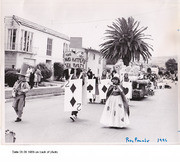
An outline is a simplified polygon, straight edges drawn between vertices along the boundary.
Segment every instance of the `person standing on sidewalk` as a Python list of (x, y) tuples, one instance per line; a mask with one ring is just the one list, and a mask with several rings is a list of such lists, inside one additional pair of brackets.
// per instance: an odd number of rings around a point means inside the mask
[(35, 73), (35, 80), (36, 78), (35, 82), (36, 80), (35, 84), (36, 82), (36, 87), (38, 87), (40, 82), (41, 82), (42, 74), (41, 73), (41, 69), (40, 71), (39, 67), (37, 67)]
[(23, 108), (24, 108), (25, 104), (25, 100), (26, 94), (30, 89), (30, 87), (28, 83), (27, 83), (25, 78), (27, 69), (28, 68), (27, 66), (29, 65), (23, 64), (21, 70), (20, 74), (19, 72), (18, 75), (18, 79), (15, 83), (13, 87), (12, 94), (12, 95), (14, 98), (12, 106), (14, 109), (18, 117), (17, 118), (15, 121), (15, 122), (19, 122), (22, 121)]

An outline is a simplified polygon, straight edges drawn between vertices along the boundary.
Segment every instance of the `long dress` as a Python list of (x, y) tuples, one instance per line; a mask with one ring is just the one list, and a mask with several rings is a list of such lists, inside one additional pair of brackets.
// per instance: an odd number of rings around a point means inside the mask
[(111, 87), (110, 85), (111, 91), (109, 91), (110, 89), (107, 91), (110, 92), (111, 92), (109, 97), (106, 102), (102, 115), (100, 121), (100, 123), (106, 126), (111, 127), (117, 127), (122, 128), (127, 126), (128, 124), (129, 126), (129, 112), (126, 112), (130, 109), (127, 110), (125, 105), (123, 104), (125, 103), (124, 101), (125, 95), (124, 98), (121, 92), (120, 87), (113, 87), (113, 89), (112, 90), (112, 85)]

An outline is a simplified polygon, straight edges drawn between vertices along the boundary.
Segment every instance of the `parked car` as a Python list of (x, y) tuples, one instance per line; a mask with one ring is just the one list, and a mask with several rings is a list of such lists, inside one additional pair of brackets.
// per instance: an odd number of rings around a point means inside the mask
[(149, 95), (149, 88), (150, 90), (149, 85), (150, 81), (148, 80), (134, 80), (136, 81), (132, 81), (132, 90), (133, 88), (132, 93), (132, 99), (140, 99), (144, 97)]

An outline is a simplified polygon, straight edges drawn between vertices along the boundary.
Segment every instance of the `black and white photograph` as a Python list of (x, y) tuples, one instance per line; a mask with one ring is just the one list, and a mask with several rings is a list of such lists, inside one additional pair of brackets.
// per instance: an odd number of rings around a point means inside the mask
[(52, 145), (95, 145), (179, 145), (178, 110), (178, 81), (179, 73), (178, 66), (180, 28), (179, 15), (179, 0), (135, 0), (53, 0), (49, 1), (41, 0), (2, 0), (2, 14), (3, 38), (2, 42), (3, 52), (2, 72), (4, 72), (1, 86), (3, 93), (1, 104), (3, 102), (1, 136), (5, 145), (28, 145), (33, 144)]

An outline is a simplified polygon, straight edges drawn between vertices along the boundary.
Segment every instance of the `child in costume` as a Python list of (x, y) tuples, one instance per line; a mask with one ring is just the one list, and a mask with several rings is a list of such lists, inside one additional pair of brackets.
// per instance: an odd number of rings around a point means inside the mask
[(26, 81), (25, 76), (26, 78), (27, 65), (25, 64), (23, 64), (22, 68), (20, 73), (18, 73), (18, 79), (15, 83), (13, 87), (12, 94), (12, 95), (14, 98), (13, 104), (12, 106), (14, 109), (18, 117), (17, 118), (15, 121), (15, 122), (19, 122), (23, 119), (21, 119), (23, 113), (23, 109), (25, 105), (25, 101), (26, 93), (30, 90), (30, 86), (29, 85)]
[(113, 85), (110, 86), (107, 93), (106, 103), (100, 120), (100, 123), (106, 126), (111, 127), (117, 127), (121, 128), (126, 127), (129, 123), (129, 107), (128, 102), (126, 98), (121, 85), (120, 84), (120, 79), (117, 77), (113, 77), (112, 80)]

